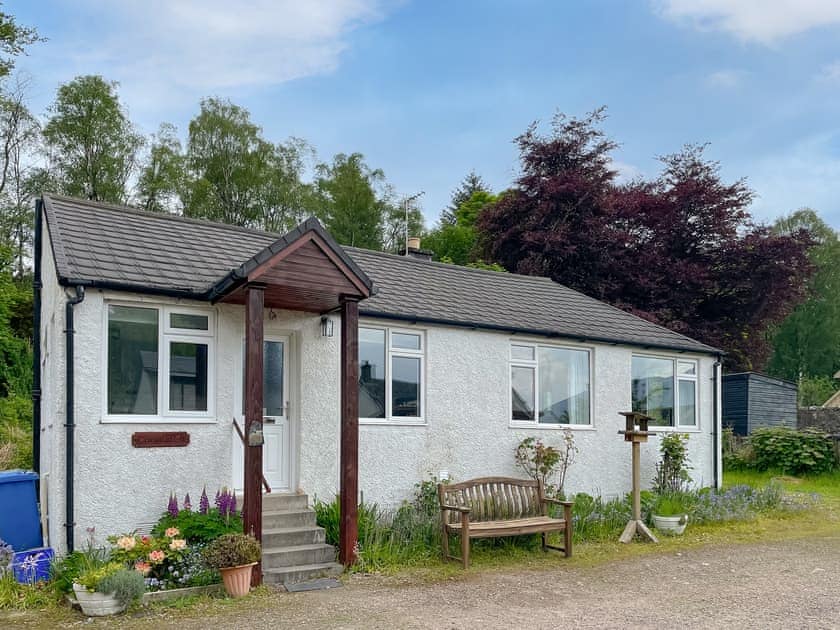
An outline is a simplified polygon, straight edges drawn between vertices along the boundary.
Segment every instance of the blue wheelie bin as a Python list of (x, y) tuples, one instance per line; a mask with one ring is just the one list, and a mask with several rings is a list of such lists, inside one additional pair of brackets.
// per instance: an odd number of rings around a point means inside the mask
[(26, 471), (15, 470), (0, 472), (0, 539), (12, 546), (15, 551), (22, 551), (42, 547), (42, 538), (36, 491), (36, 484), (38, 477), (37, 473)]

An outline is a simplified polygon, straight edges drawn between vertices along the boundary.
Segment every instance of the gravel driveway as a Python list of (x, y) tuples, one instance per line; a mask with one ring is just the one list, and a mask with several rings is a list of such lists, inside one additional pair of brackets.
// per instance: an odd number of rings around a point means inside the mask
[(241, 628), (481, 628), (649, 628), (840, 628), (840, 531), (838, 537), (789, 541), (768, 544), (713, 546), (664, 555), (653, 555), (587, 568), (567, 568), (559, 557), (557, 569), (529, 571), (486, 571), (431, 584), (402, 585), (393, 578), (355, 576), (346, 587), (333, 590), (279, 595), (267, 608), (212, 619), (178, 620), (178, 628), (236, 627)]

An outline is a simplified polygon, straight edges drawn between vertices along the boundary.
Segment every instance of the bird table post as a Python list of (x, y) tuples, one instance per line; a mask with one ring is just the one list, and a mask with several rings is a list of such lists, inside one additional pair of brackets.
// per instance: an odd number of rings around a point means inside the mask
[(656, 544), (658, 540), (642, 520), (641, 516), (640, 493), (640, 444), (646, 442), (648, 437), (656, 434), (648, 431), (648, 424), (653, 418), (637, 412), (620, 412), (626, 419), (626, 429), (617, 433), (623, 434), (626, 442), (630, 442), (632, 447), (632, 518), (627, 524), (619, 540), (623, 543), (630, 543), (636, 534), (646, 537)]

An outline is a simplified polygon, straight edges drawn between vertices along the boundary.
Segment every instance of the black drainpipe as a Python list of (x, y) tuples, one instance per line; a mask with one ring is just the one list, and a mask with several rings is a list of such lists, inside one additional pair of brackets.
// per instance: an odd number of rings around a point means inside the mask
[(68, 553), (72, 553), (74, 549), (74, 433), (75, 426), (74, 412), (74, 306), (84, 300), (85, 291), (83, 286), (75, 286), (75, 297), (68, 297), (66, 304), (65, 320), (66, 348), (65, 356), (66, 366), (66, 408), (65, 413), (66, 445), (66, 487), (65, 491), (66, 509), (66, 520), (65, 524), (66, 532), (67, 549)]
[[(33, 412), (33, 469), (36, 473), (40, 473), (41, 429), (41, 374), (40, 370), (41, 350), (40, 328), (41, 324), (41, 291), (42, 287), (41, 274), (42, 234), (42, 213), (43, 199), (37, 199), (35, 206), (34, 265), (33, 294), (33, 383), (32, 390)], [(40, 497), (40, 476), (37, 483), (36, 496)]]
[(714, 403), (713, 420), (714, 478), (714, 487), (719, 489), (721, 480), (718, 474), (720, 443), (720, 434), (718, 429), (721, 419), (719, 409), (720, 405), (719, 392), (722, 386), (720, 374), (722, 364), (719, 356), (713, 366), (713, 381)]

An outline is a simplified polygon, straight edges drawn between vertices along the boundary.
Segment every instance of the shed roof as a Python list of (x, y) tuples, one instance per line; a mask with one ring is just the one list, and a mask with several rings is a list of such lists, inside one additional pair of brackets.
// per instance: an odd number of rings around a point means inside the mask
[[(344, 246), (343, 253), (350, 265), (373, 282), (374, 295), (360, 303), (361, 316), (441, 324), (711, 354), (721, 351), (589, 297), (546, 278), (480, 270)], [(280, 235), (229, 225), (60, 196), (44, 194), (44, 211), (60, 282), (66, 285), (78, 284), (210, 301), (223, 280), (249, 267), (249, 260), (285, 238)]]

